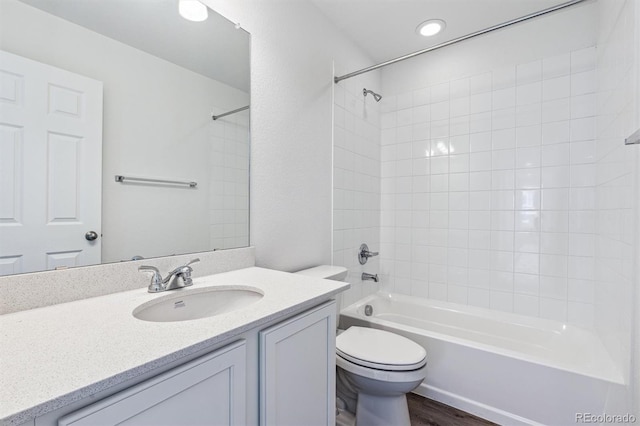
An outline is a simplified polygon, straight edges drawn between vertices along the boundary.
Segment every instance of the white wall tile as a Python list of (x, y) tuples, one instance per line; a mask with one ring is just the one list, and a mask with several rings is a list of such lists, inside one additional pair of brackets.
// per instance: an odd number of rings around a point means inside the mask
[(541, 124), (542, 111), (540, 103), (532, 103), (534, 104), (521, 105), (516, 108), (516, 126), (519, 127), (537, 125)]
[[(427, 88), (419, 87), (396, 96), (397, 105), (380, 115), (380, 159), (381, 240), (395, 261), (387, 265), (389, 281), (395, 290), (448, 301), (589, 325), (594, 322), (594, 268), (597, 222), (594, 210), (596, 206), (596, 122), (597, 106), (594, 48), (567, 52), (525, 63), (502, 66), (489, 72), (450, 81), (443, 80)], [(345, 211), (335, 219), (342, 227), (356, 226), (358, 216)], [(347, 154), (340, 164), (346, 167), (358, 161)], [(346, 205), (345, 194), (339, 194), (335, 205)], [(340, 245), (347, 247), (345, 236), (341, 235)]]
[(540, 297), (540, 317), (543, 318), (560, 321), (566, 321), (567, 317), (567, 302), (561, 301), (562, 300), (544, 298)]
[(596, 97), (594, 93), (572, 96), (571, 101), (571, 118), (574, 119), (579, 118), (592, 117), (596, 115)]
[(596, 136), (595, 129), (596, 131), (596, 124), (595, 117), (587, 117), (589, 118), (572, 119), (570, 123), (571, 141), (583, 141), (594, 140)]
[(541, 148), (537, 146), (531, 147), (519, 147), (516, 151), (516, 168), (539, 168), (541, 165)]
[(449, 100), (449, 82), (445, 82), (433, 86), (430, 88), (431, 94), (431, 103), (435, 103)]
[[(516, 92), (515, 87), (508, 87), (498, 90), (494, 90), (492, 93), (491, 103), (488, 106), (487, 110), (494, 109), (502, 109), (516, 106)], [(473, 96), (472, 98), (472, 104), (473, 102)]]
[(537, 146), (541, 144), (542, 140), (542, 130), (543, 128), (539, 125), (528, 126), (518, 127), (516, 130), (516, 143), (517, 147), (526, 147)]
[(473, 306), (481, 307), (486, 308), (490, 308), (491, 304), (491, 299), (490, 294), (491, 294), (489, 290), (478, 288), (468, 288), (468, 303)]
[(484, 112), (491, 111), (492, 107), (492, 93), (496, 92), (486, 92), (484, 93), (480, 93), (474, 94), (469, 97), (469, 103), (470, 113), (472, 114)]
[(562, 166), (570, 164), (570, 147), (569, 143), (564, 143), (553, 145), (543, 146), (542, 151), (542, 166)]
[(464, 79), (455, 80), (450, 82), (450, 97), (453, 99), (464, 97), (468, 97), (470, 93), (470, 78), (462, 78)]
[(498, 90), (506, 88), (514, 87), (516, 84), (516, 66), (508, 66), (493, 70), (492, 76), (493, 78), (493, 90)]
[(492, 291), (490, 293), (490, 305), (491, 309), (502, 311), (511, 312), (513, 311), (513, 294), (508, 292)]
[[(527, 83), (529, 84), (518, 85), (516, 91), (516, 105), (526, 105), (530, 104), (539, 103), (542, 101), (542, 91), (543, 85), (539, 82)], [(545, 100), (549, 100), (546, 97)]]
[(541, 190), (516, 190), (515, 193), (515, 210), (541, 210)]
[(546, 188), (541, 191), (542, 193), (541, 197), (542, 199), (542, 210), (569, 210), (569, 190), (566, 188)]
[(517, 81), (518, 85), (521, 85), (540, 81), (542, 76), (542, 60), (538, 60), (530, 62), (524, 64), (520, 64), (516, 66)]
[(426, 105), (430, 103), (430, 88), (421, 88), (413, 91), (413, 95), (412, 104), (413, 106), (417, 106)]
[[(569, 228), (568, 221), (568, 211), (541, 211), (541, 232), (568, 232)], [(544, 198), (543, 201), (544, 204)]]
[(542, 143), (546, 145), (549, 144), (553, 144), (569, 142), (571, 139), (571, 121), (558, 121), (547, 123), (542, 125)]
[(463, 97), (451, 99), (449, 106), (450, 110), (450, 115), (452, 118), (455, 117), (467, 116), (470, 112), (470, 97)]
[(540, 233), (536, 232), (523, 232), (519, 231), (514, 233), (514, 251), (522, 253), (536, 253), (540, 252)]
[(569, 166), (556, 166), (552, 167), (542, 167), (542, 175), (541, 184), (542, 188), (549, 188), (568, 187), (570, 184), (570, 170)]
[(542, 232), (540, 235), (540, 253), (544, 254), (567, 255), (568, 253), (568, 248), (569, 238), (567, 233), (560, 233)]
[(595, 69), (596, 65), (596, 47), (589, 47), (587, 48), (571, 52), (571, 71), (573, 74), (591, 70)]
[(469, 133), (489, 132), (492, 128), (492, 114), (489, 112), (484, 112), (482, 113), (470, 114), (469, 119)]
[(471, 77), (469, 81), (470, 94), (474, 94), (486, 92), (490, 91), (492, 88), (492, 73), (489, 72)]
[(570, 53), (561, 54), (543, 59), (543, 73), (542, 75), (543, 79), (548, 79), (552, 78), (559, 77), (570, 74), (571, 70), (571, 58)]
[(563, 76), (544, 80), (542, 84), (542, 100), (547, 101), (563, 98), (569, 97), (571, 93), (571, 81), (569, 76)]
[(515, 149), (508, 149), (506, 150), (497, 150), (492, 152), (492, 170), (496, 170), (513, 169), (515, 166)]
[(542, 110), (541, 115), (541, 119), (542, 123), (547, 123), (552, 122), (570, 120), (570, 98), (566, 97), (559, 99), (544, 101), (541, 107)]
[(516, 134), (514, 128), (507, 128), (509, 129), (495, 130), (491, 133), (491, 137), (492, 149), (496, 150), (505, 149), (515, 148), (516, 144)]
[(493, 110), (491, 113), (491, 129), (495, 130), (508, 129), (515, 127), (516, 117), (516, 111), (515, 107), (503, 108), (505, 109)]
[(514, 307), (513, 312), (518, 314), (537, 317), (539, 314), (539, 298), (535, 296), (520, 294), (514, 294)]
[(473, 191), (486, 191), (492, 189), (491, 182), (491, 171), (481, 171), (479, 172), (471, 172), (469, 175), (469, 189)]

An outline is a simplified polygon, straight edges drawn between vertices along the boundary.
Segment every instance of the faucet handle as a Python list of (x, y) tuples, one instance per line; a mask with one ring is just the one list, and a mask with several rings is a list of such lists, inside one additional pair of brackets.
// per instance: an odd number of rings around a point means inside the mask
[(152, 272), (151, 281), (148, 288), (148, 291), (153, 293), (155, 292), (159, 292), (163, 290), (162, 278), (158, 268), (152, 266), (146, 265), (141, 265), (137, 270), (144, 272)]
[(362, 243), (360, 247), (358, 252), (358, 256), (359, 262), (362, 265), (366, 264), (367, 260), (372, 257), (377, 256), (380, 254), (377, 252), (371, 252), (366, 244)]
[(190, 265), (197, 262), (201, 260), (198, 258), (193, 259), (185, 265), (177, 268), (171, 274), (176, 276), (175, 279), (178, 280), (182, 280), (183, 285), (179, 287), (186, 286), (190, 286), (194, 283), (190, 274), (194, 271)]
[(193, 270), (190, 265), (194, 263), (198, 262), (201, 260), (199, 258), (195, 258), (185, 265), (184, 270), (182, 274), (182, 277), (184, 281), (184, 286), (189, 286), (193, 284), (192, 277), (191, 279), (191, 274)]

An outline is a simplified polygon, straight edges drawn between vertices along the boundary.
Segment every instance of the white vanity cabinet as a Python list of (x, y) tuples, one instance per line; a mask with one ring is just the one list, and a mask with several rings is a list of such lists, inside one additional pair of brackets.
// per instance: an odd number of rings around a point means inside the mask
[(176, 368), (60, 418), (57, 425), (61, 426), (142, 425), (156, 426), (165, 425), (246, 425), (246, 343), (242, 340)]
[(164, 426), (239, 425), (310, 426), (335, 424), (335, 341), (336, 303), (332, 300), (300, 312), (294, 312), (241, 333), (234, 337), (235, 342), (208, 352), (204, 349), (187, 362), (174, 361), (171, 367), (159, 374), (149, 373), (45, 414), (21, 426), (100, 426), (107, 425)]
[(335, 425), (335, 302), (332, 301), (261, 331), (260, 336), (260, 426), (300, 426)]

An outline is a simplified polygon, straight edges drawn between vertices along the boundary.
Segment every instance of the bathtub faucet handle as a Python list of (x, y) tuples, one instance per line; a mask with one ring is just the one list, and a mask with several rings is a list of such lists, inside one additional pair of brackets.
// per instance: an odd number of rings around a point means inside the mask
[(358, 256), (360, 264), (364, 265), (370, 257), (378, 256), (379, 252), (371, 252), (366, 244), (363, 243), (360, 247), (359, 250)]

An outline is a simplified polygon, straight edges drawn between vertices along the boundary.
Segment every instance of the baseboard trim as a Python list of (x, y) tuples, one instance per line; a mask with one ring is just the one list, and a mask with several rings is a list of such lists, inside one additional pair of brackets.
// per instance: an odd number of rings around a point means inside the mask
[(442, 403), (498, 424), (506, 424), (516, 426), (542, 426), (541, 424), (534, 421), (494, 407), (449, 392), (436, 387), (427, 385), (423, 382), (413, 393)]

